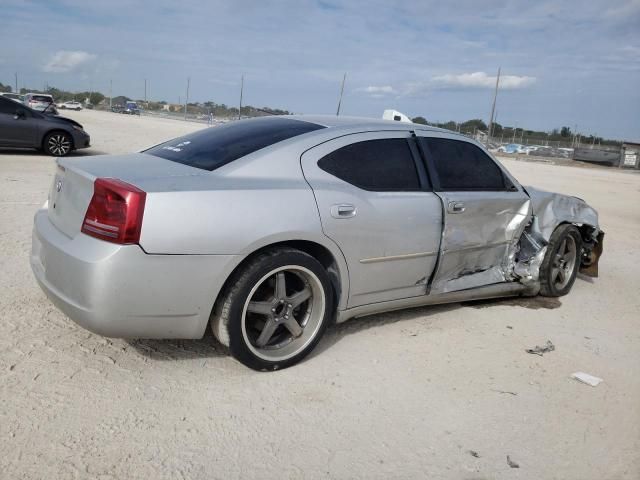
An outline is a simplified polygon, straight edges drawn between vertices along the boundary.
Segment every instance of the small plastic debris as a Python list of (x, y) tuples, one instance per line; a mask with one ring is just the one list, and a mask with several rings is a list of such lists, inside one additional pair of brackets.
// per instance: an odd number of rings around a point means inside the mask
[(471, 455), (476, 458), (480, 458), (480, 456), (478, 452), (472, 450), (468, 450), (468, 453)]
[(571, 375), (571, 379), (572, 378), (578, 381), (589, 385), (595, 387), (604, 380), (602, 379), (583, 372), (576, 372)]
[(510, 391), (505, 391), (501, 390), (491, 389), (493, 391), (502, 394), (507, 394), (515, 396), (519, 395), (518, 394), (518, 393)]
[(509, 455), (507, 455), (506, 460), (507, 460), (507, 464), (512, 468), (520, 468), (519, 464), (515, 462), (512, 460), (511, 459)]
[(543, 356), (544, 353), (547, 353), (555, 350), (555, 346), (552, 342), (548, 340), (545, 345), (541, 347), (536, 345), (534, 348), (525, 350), (528, 353)]

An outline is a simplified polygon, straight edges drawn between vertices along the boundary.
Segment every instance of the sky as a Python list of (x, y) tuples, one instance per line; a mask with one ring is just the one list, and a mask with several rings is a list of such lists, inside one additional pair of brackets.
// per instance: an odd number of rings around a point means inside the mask
[(335, 114), (343, 73), (347, 75), (341, 114), (378, 117), (389, 107), (413, 117), (420, 115), (431, 121), (462, 121), (476, 117), (488, 121), (498, 67), (502, 72), (497, 105), (497, 123), (546, 131), (566, 125), (585, 134), (640, 141), (640, 0), (538, 1), (325, 0), (235, 1), (165, 0), (142, 1), (128, 0), (1, 0), (2, 26), (0, 30), (0, 82), (13, 85), (17, 71), (19, 86), (42, 88), (46, 84), (74, 91), (97, 90), (108, 95), (111, 80), (114, 94), (143, 99), (145, 78), (148, 82), (148, 99), (173, 102), (184, 101), (187, 81), (190, 77), (190, 101), (208, 101), (237, 106), (241, 75), (245, 77), (244, 104), (286, 109), (296, 113)]

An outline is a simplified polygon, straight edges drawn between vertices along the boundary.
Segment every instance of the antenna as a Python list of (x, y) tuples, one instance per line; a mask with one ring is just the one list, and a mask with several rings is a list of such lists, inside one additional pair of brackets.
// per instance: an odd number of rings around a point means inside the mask
[(241, 118), (241, 112), (243, 97), (243, 91), (244, 79), (244, 75), (242, 75), (241, 78), (241, 87), (240, 92), (239, 107), (238, 120), (242, 119)]
[(501, 71), (501, 67), (498, 67), (498, 73), (496, 79), (496, 83), (491, 113), (490, 119), (488, 127), (488, 132), (487, 141), (489, 141), (492, 136), (495, 110), (496, 102), (498, 91), (500, 75)]
[(345, 72), (343, 77), (340, 94), (337, 110), (336, 116), (339, 116), (340, 112), (344, 89), (346, 78), (347, 73)]

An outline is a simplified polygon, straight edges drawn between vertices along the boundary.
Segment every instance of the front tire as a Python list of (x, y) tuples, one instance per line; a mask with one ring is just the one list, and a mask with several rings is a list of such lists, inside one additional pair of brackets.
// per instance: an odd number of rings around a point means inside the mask
[(550, 297), (558, 297), (568, 294), (574, 283), (580, 266), (582, 247), (582, 238), (580, 232), (574, 225), (565, 224), (556, 228), (551, 236), (543, 262), (540, 269), (540, 295)]
[(312, 351), (320, 340), (333, 315), (333, 292), (328, 274), (323, 266), (313, 257), (296, 249), (284, 248), (264, 252), (252, 259), (230, 279), (229, 286), (216, 306), (212, 323), (213, 332), (221, 343), (228, 345), (232, 355), (243, 364), (253, 369), (263, 371), (283, 369), (296, 364)]
[(43, 149), (47, 154), (58, 157), (64, 156), (73, 150), (73, 141), (70, 135), (64, 132), (50, 132), (45, 138), (43, 144)]

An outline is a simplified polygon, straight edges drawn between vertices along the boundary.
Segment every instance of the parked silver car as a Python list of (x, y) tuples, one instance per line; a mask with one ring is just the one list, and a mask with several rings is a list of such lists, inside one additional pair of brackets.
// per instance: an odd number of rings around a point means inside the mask
[(112, 337), (201, 338), (209, 324), (215, 335), (239, 361), (254, 369), (273, 370), (297, 363), (315, 347), (330, 321), (408, 307), (494, 297), (539, 294), (556, 297), (569, 292), (579, 269), (595, 277), (603, 239), (596, 212), (580, 199), (521, 186), (481, 145), (461, 135), (417, 124), (338, 117), (287, 116), (244, 120), (194, 133), (134, 154), (59, 160), (47, 203), (35, 215), (31, 264), (38, 282), (53, 302), (74, 321), (93, 332)]

